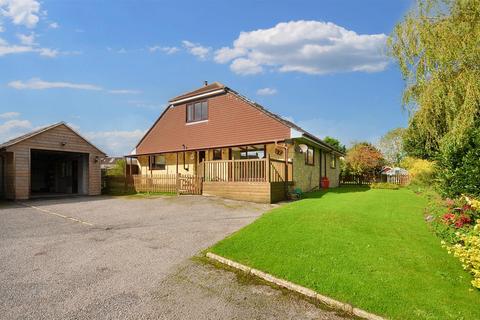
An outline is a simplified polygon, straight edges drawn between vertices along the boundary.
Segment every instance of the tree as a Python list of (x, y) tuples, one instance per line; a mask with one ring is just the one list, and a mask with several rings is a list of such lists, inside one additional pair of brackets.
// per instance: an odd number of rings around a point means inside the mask
[(384, 135), (380, 140), (378, 146), (388, 164), (398, 165), (404, 157), (405, 153), (403, 147), (403, 137), (405, 133), (405, 128), (397, 128), (391, 130)]
[(480, 118), (480, 50), (479, 44), (480, 34), (480, 0), (419, 0), (417, 8), (411, 11), (401, 23), (397, 25), (389, 41), (390, 52), (397, 60), (406, 83), (403, 99), (404, 106), (411, 112), (411, 117), (404, 141), (406, 151), (411, 155), (436, 160), (439, 183), (443, 195), (454, 196), (463, 193), (480, 193), (480, 167), (477, 162), (480, 152), (479, 132)]
[[(425, 149), (436, 152), (440, 150), (442, 141), (447, 135), (458, 142), (462, 140), (480, 115), (480, 53), (478, 41), (480, 37), (480, 0), (419, 0), (417, 8), (411, 11), (400, 24), (395, 27), (393, 34), (389, 39), (390, 52), (397, 60), (406, 83), (403, 99), (404, 106), (414, 115), (415, 134), (418, 138), (417, 142), (424, 144)], [(429, 151), (425, 156), (432, 157), (432, 152)]]
[(451, 197), (457, 196), (461, 194), (467, 194), (480, 196), (480, 165), (479, 161), (480, 157), (480, 120), (477, 126), (469, 131), (468, 138), (457, 143), (454, 139), (450, 139), (443, 142), (438, 160), (438, 164), (441, 169), (438, 174), (438, 178), (443, 195)]
[(342, 145), (340, 141), (338, 139), (328, 136), (327, 136), (322, 140), (326, 143), (333, 147), (342, 152), (345, 152), (346, 150), (346, 149), (345, 145)]
[(114, 167), (108, 170), (107, 175), (114, 176), (123, 176), (125, 173), (126, 162), (124, 159), (121, 159), (117, 160)]
[(347, 152), (345, 159), (346, 171), (353, 174), (373, 174), (379, 171), (384, 163), (383, 157), (380, 151), (371, 144), (366, 142), (361, 142), (353, 145)]

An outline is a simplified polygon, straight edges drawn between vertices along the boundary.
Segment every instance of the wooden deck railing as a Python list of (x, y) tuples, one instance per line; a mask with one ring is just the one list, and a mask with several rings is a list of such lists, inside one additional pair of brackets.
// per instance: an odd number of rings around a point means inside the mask
[(284, 161), (267, 158), (265, 159), (253, 159), (231, 160), (222, 160), (206, 161), (202, 163), (199, 172), (203, 172), (204, 181), (209, 182), (284, 182), (286, 176), (288, 181), (292, 181), (292, 162), (286, 165)]

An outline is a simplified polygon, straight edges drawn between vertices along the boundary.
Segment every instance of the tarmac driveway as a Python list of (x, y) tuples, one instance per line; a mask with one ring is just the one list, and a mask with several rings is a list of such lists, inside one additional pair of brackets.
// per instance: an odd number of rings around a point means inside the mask
[(246, 281), (235, 273), (218, 268), (191, 257), (228, 235), (251, 222), (272, 206), (195, 196), (141, 199), (94, 197), (33, 201), (18, 203), (0, 204), (0, 319), (341, 319), (334, 312), (323, 310), (317, 306), (292, 294), (252, 281)]

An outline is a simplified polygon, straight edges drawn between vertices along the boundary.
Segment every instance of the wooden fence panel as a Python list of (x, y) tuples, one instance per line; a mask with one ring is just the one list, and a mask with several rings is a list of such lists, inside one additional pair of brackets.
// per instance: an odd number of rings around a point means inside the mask
[(391, 176), (385, 175), (342, 175), (340, 178), (340, 184), (349, 185), (369, 185), (373, 183), (387, 182), (404, 186), (410, 184), (410, 179), (409, 175), (395, 175)]

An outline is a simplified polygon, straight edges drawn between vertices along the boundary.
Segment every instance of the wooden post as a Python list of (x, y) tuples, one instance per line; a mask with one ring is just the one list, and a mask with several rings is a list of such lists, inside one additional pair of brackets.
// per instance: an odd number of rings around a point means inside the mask
[(177, 173), (176, 176), (176, 183), (177, 195), (180, 195), (180, 173)]
[(124, 193), (126, 193), (127, 189), (127, 158), (128, 157), (124, 156), (125, 165), (124, 172)]
[(178, 152), (176, 152), (176, 173), (178, 176)]
[(267, 154), (266, 163), (266, 169), (265, 167), (266, 176), (265, 178), (266, 182), (270, 182), (271, 181), (270, 176), (270, 168), (271, 164), (270, 160), (270, 156), (271, 155)]
[(130, 182), (132, 178), (132, 162), (134, 160), (130, 157), (129, 156), (130, 162), (129, 169), (128, 182), (127, 187), (130, 187)]
[(285, 142), (285, 149), (284, 147), (285, 157), (285, 166), (284, 179), (285, 197), (287, 200), (288, 196), (288, 159), (288, 146)]

